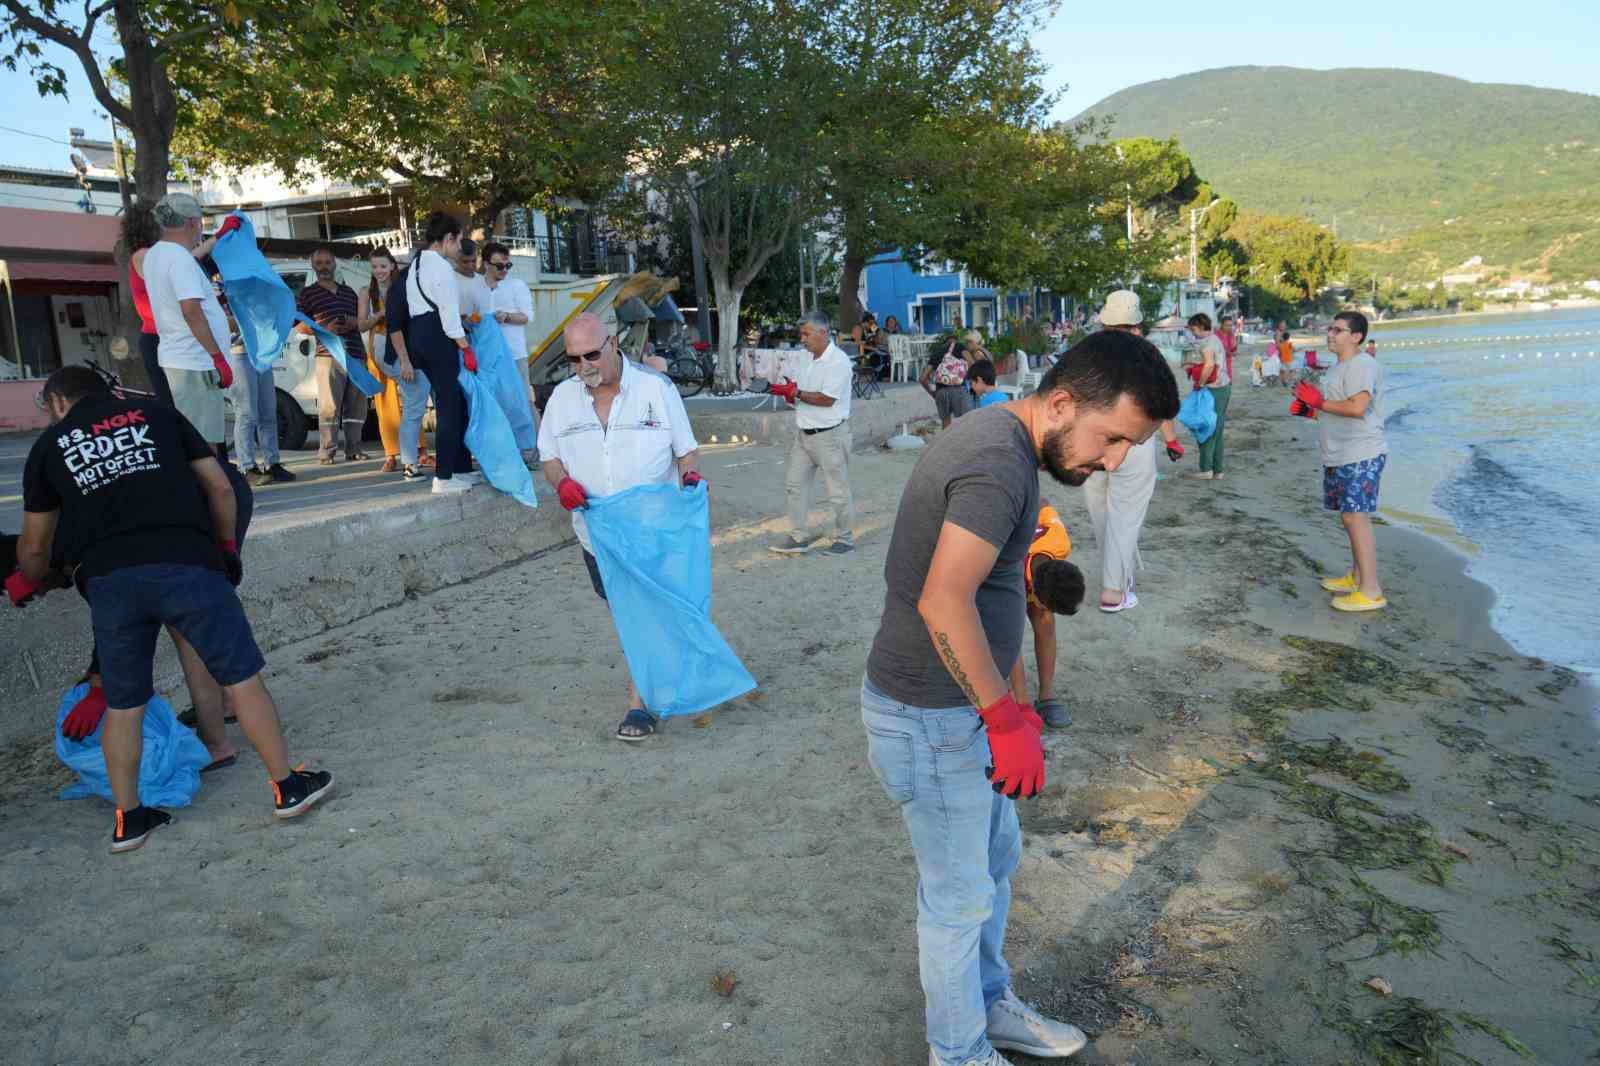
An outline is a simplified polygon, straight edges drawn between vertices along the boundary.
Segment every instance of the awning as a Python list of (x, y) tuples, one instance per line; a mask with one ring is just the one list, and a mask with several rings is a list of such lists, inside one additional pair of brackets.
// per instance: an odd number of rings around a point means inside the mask
[(0, 260), (12, 282), (53, 282), (87, 284), (121, 284), (124, 280), (124, 270), (115, 263), (80, 263), (22, 260)]

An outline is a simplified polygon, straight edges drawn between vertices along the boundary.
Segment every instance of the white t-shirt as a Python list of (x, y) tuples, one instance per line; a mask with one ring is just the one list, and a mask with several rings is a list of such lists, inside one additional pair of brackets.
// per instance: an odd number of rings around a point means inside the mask
[(853, 369), (850, 359), (832, 342), (821, 356), (811, 358), (800, 367), (797, 382), (801, 392), (820, 392), (833, 398), (836, 402), (830, 406), (817, 406), (800, 401), (796, 403), (796, 426), (802, 429), (825, 429), (837, 426), (849, 418)]
[[(607, 496), (638, 485), (678, 483), (675, 460), (698, 449), (684, 404), (674, 384), (665, 376), (641, 370), (624, 358), (619, 393), (612, 402), (607, 425), (601, 426), (592, 396), (577, 375), (559, 384), (550, 397), (539, 428), (538, 449), (541, 461), (558, 460), (590, 496)], [(572, 512), (573, 530), (586, 551), (592, 548), (581, 508)]]
[(145, 253), (142, 270), (160, 340), (157, 359), (163, 368), (206, 371), (215, 369), (210, 354), (195, 337), (182, 313), (181, 300), (198, 299), (219, 351), (226, 351), (231, 340), (228, 321), (211, 283), (189, 249), (170, 241), (160, 241)]
[(407, 272), (407, 303), (410, 316), (414, 318), (424, 316), (434, 309), (430, 304), (437, 306), (442, 331), (451, 339), (465, 339), (465, 333), (462, 322), (463, 312), (460, 306), (460, 288), (451, 280), (458, 276), (452, 266), (438, 253), (428, 249), (423, 251)]
[[(531, 322), (533, 311), (531, 293), (527, 285), (518, 278), (508, 276), (491, 289), (492, 298), (491, 309), (495, 312), (503, 311), (519, 313), (526, 316)], [(516, 359), (526, 359), (531, 355), (526, 341), (526, 325), (503, 322), (500, 325), (508, 346)]]
[(458, 287), (459, 313), (464, 321), (470, 319), (470, 315), (477, 314), (485, 320), (492, 316), (493, 295), (482, 275), (475, 274), (466, 276), (456, 272), (455, 279)]

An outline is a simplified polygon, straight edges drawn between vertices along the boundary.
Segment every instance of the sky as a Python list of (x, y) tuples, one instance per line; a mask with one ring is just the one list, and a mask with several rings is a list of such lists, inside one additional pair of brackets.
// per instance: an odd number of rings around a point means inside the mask
[[(1059, 0), (1059, 10), (1033, 42), (1051, 68), (1045, 83), (1050, 90), (1064, 90), (1054, 116), (1067, 119), (1113, 93), (1136, 84), (1216, 67), (1244, 65), (1281, 65), (1311, 68), (1382, 67), (1426, 70), (1476, 81), (1524, 84), (1600, 95), (1600, 0), (1342, 0), (1338, 3), (1286, 3), (1281, 0), (1235, 0), (1223, 6), (1196, 5), (1192, 0), (1141, 0), (1140, 4), (1080, 0)], [(108, 138), (108, 124), (71, 57), (60, 51), (55, 58), (69, 73), (71, 100), (40, 99), (27, 72), (0, 70), (0, 99), (11, 102), (0, 114), (0, 163), (58, 170), (68, 169), (67, 129), (78, 125), (94, 138)]]

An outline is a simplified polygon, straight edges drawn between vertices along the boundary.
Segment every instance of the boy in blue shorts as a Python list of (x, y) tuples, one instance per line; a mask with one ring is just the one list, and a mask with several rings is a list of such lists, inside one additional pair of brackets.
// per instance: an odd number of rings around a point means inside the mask
[(1304, 380), (1296, 386), (1291, 413), (1320, 420), (1320, 450), (1323, 469), (1324, 509), (1338, 512), (1350, 542), (1353, 566), (1343, 577), (1322, 579), (1324, 589), (1337, 594), (1331, 604), (1335, 609), (1348, 612), (1376, 611), (1387, 605), (1378, 577), (1376, 545), (1371, 515), (1377, 511), (1380, 480), (1388, 456), (1382, 409), (1382, 370), (1374, 357), (1362, 351), (1368, 332), (1368, 320), (1360, 312), (1341, 312), (1327, 329), (1327, 340), (1339, 362), (1324, 374), (1321, 389)]

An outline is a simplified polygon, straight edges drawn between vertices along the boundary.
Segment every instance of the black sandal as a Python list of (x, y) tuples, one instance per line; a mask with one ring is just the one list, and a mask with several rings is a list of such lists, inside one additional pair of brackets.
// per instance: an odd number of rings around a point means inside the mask
[[(648, 739), (656, 730), (659, 719), (643, 708), (632, 708), (627, 711), (615, 734), (616, 739), (626, 742), (638, 742)], [(630, 728), (642, 731), (636, 734), (630, 734), (623, 731)]]

